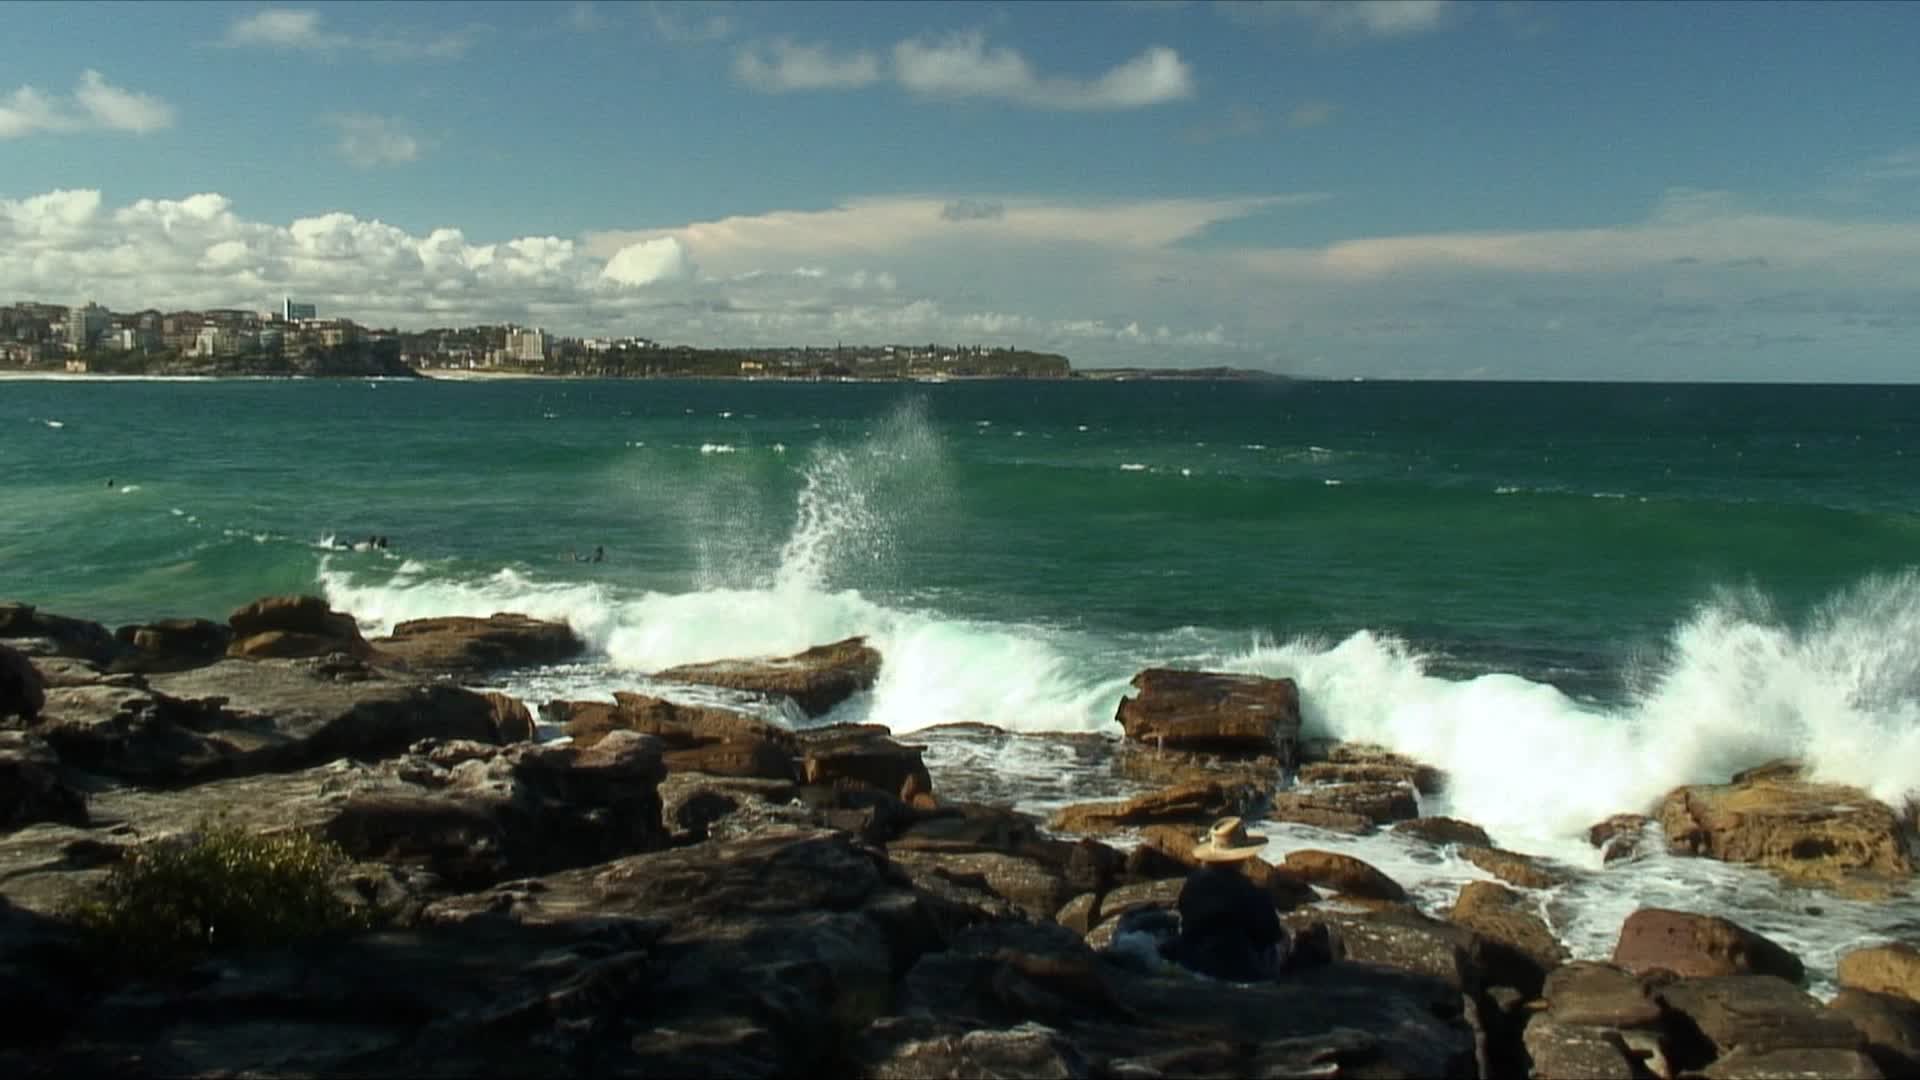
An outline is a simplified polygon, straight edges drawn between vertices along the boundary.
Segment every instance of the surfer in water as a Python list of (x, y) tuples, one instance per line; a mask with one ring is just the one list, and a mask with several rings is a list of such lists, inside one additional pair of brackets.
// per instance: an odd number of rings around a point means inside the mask
[(590, 555), (582, 555), (576, 550), (570, 550), (569, 554), (575, 563), (599, 563), (604, 561), (605, 556), (603, 546), (597, 544), (593, 551)]

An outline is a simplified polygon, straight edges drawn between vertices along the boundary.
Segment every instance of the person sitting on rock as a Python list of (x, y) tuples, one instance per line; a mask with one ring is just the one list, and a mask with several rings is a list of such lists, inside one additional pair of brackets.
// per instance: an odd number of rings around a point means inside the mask
[(1226, 817), (1213, 824), (1206, 838), (1193, 849), (1193, 858), (1204, 864), (1187, 876), (1177, 900), (1180, 922), (1179, 937), (1170, 950), (1173, 959), (1185, 968), (1219, 979), (1241, 982), (1269, 980), (1279, 975), (1286, 958), (1287, 939), (1271, 897), (1243, 872), (1240, 863), (1255, 856), (1267, 842), (1267, 837), (1247, 832), (1240, 817)]

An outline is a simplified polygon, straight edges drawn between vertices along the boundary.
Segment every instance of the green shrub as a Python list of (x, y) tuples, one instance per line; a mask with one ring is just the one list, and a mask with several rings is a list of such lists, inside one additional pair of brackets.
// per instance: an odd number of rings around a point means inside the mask
[(150, 842), (132, 850), (113, 868), (98, 894), (72, 905), (67, 913), (100, 947), (105, 963), (137, 970), (169, 969), (188, 964), (212, 950), (274, 945), (336, 930), (369, 926), (370, 914), (336, 895), (332, 876), (348, 860), (338, 847), (300, 832), (257, 834), (227, 823), (202, 821), (190, 836)]

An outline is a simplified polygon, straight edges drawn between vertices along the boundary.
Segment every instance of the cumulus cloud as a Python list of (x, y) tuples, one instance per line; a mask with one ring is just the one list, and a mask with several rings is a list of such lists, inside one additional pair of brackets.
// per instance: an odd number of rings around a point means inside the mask
[(864, 51), (836, 54), (824, 46), (803, 44), (781, 39), (766, 45), (748, 45), (737, 52), (733, 69), (736, 79), (750, 87), (769, 92), (853, 89), (872, 84), (881, 77), (880, 62), (874, 54)]
[(361, 52), (386, 60), (429, 59), (456, 59), (464, 56), (488, 28), (477, 23), (439, 34), (424, 34), (388, 29), (357, 35), (326, 28), (322, 13), (315, 9), (270, 7), (234, 19), (219, 44), (227, 47), (330, 53), (346, 51)]
[(1329, 34), (1387, 37), (1415, 35), (1439, 28), (1448, 16), (1451, 0), (1221, 0), (1220, 9), (1241, 22), (1270, 22), (1284, 19), (1308, 22)]
[(339, 133), (334, 150), (354, 167), (367, 168), (411, 162), (418, 159), (425, 146), (420, 139), (407, 131), (405, 122), (399, 118), (359, 113), (328, 115), (323, 121)]
[(36, 134), (96, 131), (113, 131), (143, 134), (171, 127), (175, 119), (175, 107), (152, 95), (113, 86), (98, 70), (85, 70), (70, 97), (47, 93), (25, 84), (0, 100), (0, 138), (17, 138)]
[(609, 259), (601, 273), (602, 278), (617, 285), (635, 287), (652, 285), (658, 282), (686, 280), (694, 276), (694, 266), (684, 244), (671, 236), (633, 243), (620, 249)]
[(1125, 109), (1160, 104), (1189, 97), (1193, 93), (1192, 71), (1175, 50), (1156, 46), (1088, 81), (1036, 73), (1024, 56), (1011, 48), (989, 46), (980, 32), (965, 32), (940, 37), (911, 39), (895, 45), (893, 56), (895, 79), (910, 92), (927, 98), (951, 100), (977, 98), (1004, 100), (1034, 107), (1073, 110)]

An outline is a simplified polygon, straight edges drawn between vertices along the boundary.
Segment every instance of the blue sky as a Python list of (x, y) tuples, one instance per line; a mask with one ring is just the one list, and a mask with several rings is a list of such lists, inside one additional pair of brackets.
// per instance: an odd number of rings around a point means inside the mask
[(563, 333), (630, 333), (701, 344), (858, 341), (981, 341), (1060, 349), (1080, 364), (1228, 364), (1326, 376), (1913, 380), (1920, 371), (1920, 8), (1909, 4), (1345, 2), (1324, 3), (570, 4), (7, 4), (0, 74), (0, 297), (131, 306), (269, 306), (287, 292), (378, 326), (516, 320)]

